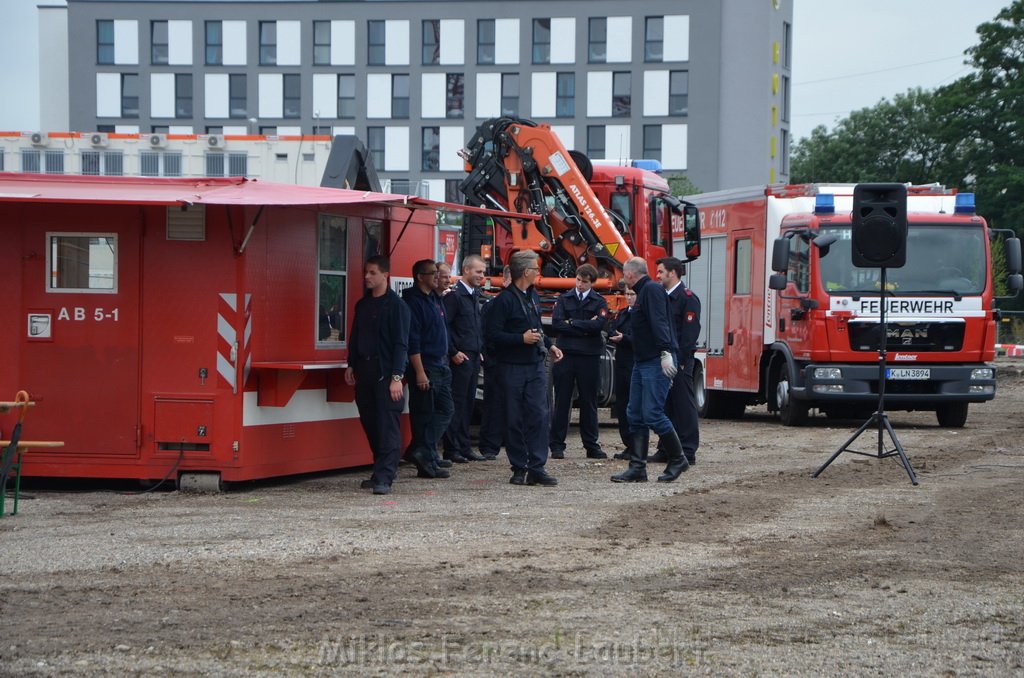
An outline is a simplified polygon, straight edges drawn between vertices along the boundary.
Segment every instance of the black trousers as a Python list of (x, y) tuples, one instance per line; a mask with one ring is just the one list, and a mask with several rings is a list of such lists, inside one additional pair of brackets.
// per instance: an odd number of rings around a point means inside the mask
[(470, 427), (475, 400), (480, 367), (480, 355), (476, 353), (467, 353), (467, 360), (458, 365), (451, 363), (451, 388), (454, 405), (454, 413), (444, 436), (444, 449), (447, 454), (463, 454), (471, 452)]
[(495, 357), (485, 358), (483, 364), (484, 383), (483, 396), (483, 411), (481, 425), (479, 431), (479, 448), (481, 453), (487, 455), (498, 455), (501, 449), (506, 443), (506, 412), (501, 368)]
[[(431, 384), (428, 390), (420, 390), (414, 385), (410, 386), (409, 405), (410, 426), (412, 435), (410, 447), (412, 452), (420, 452), (423, 458), (431, 459), (436, 457), (438, 445), (451, 420), (454, 408), (451, 391), (451, 372), (447, 366), (424, 365), (424, 370)], [(407, 375), (410, 384), (415, 384), (415, 375), (411, 370)]]
[(678, 372), (673, 381), (666, 404), (666, 413), (672, 422), (681, 442), (684, 453), (689, 461), (695, 460), (695, 454), (699, 444), (699, 417), (693, 383), (694, 360), (692, 356), (686, 360), (684, 368)]
[(565, 354), (562, 360), (552, 365), (552, 378), (554, 386), (554, 401), (549, 438), (549, 446), (552, 451), (564, 451), (566, 444), (566, 439), (575, 386), (577, 393), (577, 400), (580, 412), (580, 433), (585, 448), (588, 452), (600, 450), (597, 407), (600, 361), (600, 356), (592, 355)]
[(614, 413), (617, 419), (620, 438), (624, 446), (629, 447), (632, 435), (630, 429), (627, 413), (633, 364), (632, 360), (617, 360), (614, 367), (615, 381), (615, 398)]
[(547, 440), (549, 411), (546, 393), (548, 386), (547, 370), (543, 361), (529, 364), (501, 363), (502, 376), (501, 380), (504, 391), (508, 425), (506, 450), (512, 470), (543, 471), (548, 457)]
[(369, 360), (356, 359), (354, 369), (356, 377), (355, 398), (361, 424), (365, 433), (373, 455), (373, 465), (372, 480), (379, 484), (392, 484), (396, 476), (400, 457), (401, 434), (400, 423), (400, 416), (405, 404), (405, 396), (395, 403), (390, 396), (390, 376), (382, 379), (380, 374), (379, 361), (374, 358)]

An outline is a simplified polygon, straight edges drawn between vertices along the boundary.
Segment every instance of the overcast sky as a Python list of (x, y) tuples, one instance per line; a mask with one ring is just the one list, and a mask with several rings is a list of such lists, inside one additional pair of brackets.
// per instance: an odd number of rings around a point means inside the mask
[[(849, 113), (918, 86), (929, 90), (967, 73), (962, 52), (976, 42), (975, 26), (994, 17), (1010, 0), (780, 0), (794, 3), (793, 85), (791, 126), (794, 140), (805, 136), (819, 123), (829, 127)], [(39, 125), (38, 28), (35, 6), (65, 4), (64, 0), (1, 0), (5, 10), (0, 29), (0, 90), (4, 94), (0, 109), (0, 131), (36, 131)]]

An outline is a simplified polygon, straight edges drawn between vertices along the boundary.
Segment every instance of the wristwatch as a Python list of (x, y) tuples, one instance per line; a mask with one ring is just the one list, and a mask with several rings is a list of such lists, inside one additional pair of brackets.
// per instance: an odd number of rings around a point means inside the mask
[(399, 374), (395, 374), (391, 376), (392, 381), (394, 382), (398, 382), (402, 381), (403, 377), (403, 376)]

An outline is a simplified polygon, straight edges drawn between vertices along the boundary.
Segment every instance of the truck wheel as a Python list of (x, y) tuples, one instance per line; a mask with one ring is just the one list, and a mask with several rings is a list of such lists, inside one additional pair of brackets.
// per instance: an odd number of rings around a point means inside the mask
[(963, 402), (939, 404), (936, 408), (936, 415), (938, 423), (941, 427), (950, 428), (963, 428), (966, 422), (968, 413), (968, 403)]
[(809, 407), (806, 402), (793, 399), (790, 393), (788, 363), (783, 362), (780, 367), (776, 389), (776, 400), (781, 423), (785, 426), (801, 426), (807, 422)]
[(707, 414), (706, 410), (707, 406), (707, 393), (704, 382), (703, 368), (701, 364), (695, 361), (693, 377), (693, 386), (695, 398), (697, 405), (699, 416), (706, 419)]

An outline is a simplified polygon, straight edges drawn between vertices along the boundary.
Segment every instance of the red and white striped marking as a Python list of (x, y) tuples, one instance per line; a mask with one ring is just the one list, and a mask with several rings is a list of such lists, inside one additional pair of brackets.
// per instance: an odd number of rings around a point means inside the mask
[(1016, 344), (996, 344), (995, 347), (997, 351), (997, 354), (1005, 355), (1011, 357), (1024, 357), (1024, 345)]
[[(244, 294), (244, 317), (239, 319), (236, 294), (221, 293), (219, 297), (218, 316), (217, 320), (218, 340), (217, 371), (224, 381), (232, 387), (232, 391), (237, 394), (247, 381), (251, 368), (251, 357), (249, 349), (249, 343), (251, 335), (251, 294)], [(242, 374), (239, 380), (238, 364), (242, 364)], [(241, 343), (239, 339), (239, 325), (241, 325)]]

